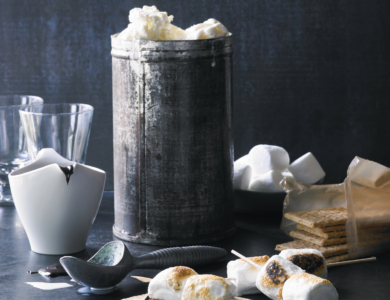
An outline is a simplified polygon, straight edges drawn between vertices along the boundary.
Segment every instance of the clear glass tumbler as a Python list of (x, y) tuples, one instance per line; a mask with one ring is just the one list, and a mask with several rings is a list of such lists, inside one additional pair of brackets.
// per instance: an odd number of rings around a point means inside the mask
[(31, 159), (35, 160), (39, 151), (44, 148), (52, 148), (58, 153), (66, 159), (80, 163), (85, 164), (88, 142), (91, 128), (93, 113), (93, 108), (91, 105), (76, 103), (64, 103), (60, 104), (43, 104), (41, 112), (37, 112), (29, 108), (24, 108), (20, 110), (20, 117), (25, 130), (27, 139), (28, 153)]
[(8, 180), (8, 174), (14, 170), (24, 166), (29, 162), (29, 156), (27, 151), (26, 140), (23, 128), (20, 120), (19, 109), (29, 108), (33, 111), (40, 111), (43, 104), (43, 99), (39, 97), (26, 95), (6, 95), (4, 96), (0, 96), (0, 205), (13, 204), (11, 193)]

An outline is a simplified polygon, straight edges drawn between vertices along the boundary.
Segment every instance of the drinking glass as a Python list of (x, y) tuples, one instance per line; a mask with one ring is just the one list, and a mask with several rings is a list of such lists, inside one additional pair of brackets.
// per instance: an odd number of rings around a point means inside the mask
[(93, 107), (87, 104), (73, 103), (63, 103), (59, 104), (44, 104), (40, 113), (29, 108), (24, 108), (19, 111), (21, 120), (26, 133), (28, 153), (31, 159), (35, 160), (39, 151), (44, 148), (52, 148), (58, 153), (66, 159), (80, 163), (85, 164), (88, 142), (91, 128), (93, 113)]
[(39, 111), (43, 104), (43, 99), (39, 97), (26, 95), (5, 95), (0, 97), (0, 205), (13, 204), (11, 193), (8, 180), (8, 174), (14, 170), (24, 166), (29, 162), (29, 158), (26, 145), (26, 140), (23, 128), (20, 119), (19, 110), (25, 108), (29, 108), (33, 111)]

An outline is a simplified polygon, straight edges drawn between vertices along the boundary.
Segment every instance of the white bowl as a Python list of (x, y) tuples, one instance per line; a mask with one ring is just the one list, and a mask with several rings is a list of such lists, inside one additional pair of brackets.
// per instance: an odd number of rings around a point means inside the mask
[[(9, 174), (9, 181), (16, 209), (27, 234), (32, 251), (42, 254), (57, 255), (71, 254), (84, 250), (89, 231), (95, 219), (103, 194), (106, 175), (104, 171), (96, 168), (76, 163), (65, 159), (52, 149), (42, 149), (33, 163)], [(68, 184), (64, 173), (60, 167), (66, 167), (71, 165), (74, 169)]]

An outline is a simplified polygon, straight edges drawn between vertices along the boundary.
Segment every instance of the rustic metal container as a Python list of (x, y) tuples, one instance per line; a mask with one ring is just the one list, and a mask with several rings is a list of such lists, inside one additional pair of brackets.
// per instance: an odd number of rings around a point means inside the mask
[(233, 212), (234, 204), (232, 182), (233, 170), (232, 111), (232, 36), (214, 39), (189, 41), (148, 41), (118, 40), (115, 34), (112, 38), (113, 90), (114, 159), (115, 222), (113, 232), (120, 239), (138, 243), (161, 245), (183, 245), (203, 243), (218, 240), (229, 236), (235, 232)]

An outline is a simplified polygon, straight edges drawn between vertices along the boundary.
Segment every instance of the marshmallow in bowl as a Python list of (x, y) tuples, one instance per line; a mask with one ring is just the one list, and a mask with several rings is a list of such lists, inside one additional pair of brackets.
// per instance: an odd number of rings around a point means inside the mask
[(255, 178), (254, 180), (250, 182), (249, 187), (249, 191), (267, 192), (271, 193), (284, 191), (283, 190), (283, 189), (280, 185), (280, 183), (283, 179), (284, 177), (281, 172), (273, 170), (270, 170), (264, 174)]
[(293, 175), (295, 179), (299, 182), (310, 184), (314, 184), (325, 177), (326, 174), (317, 160), (311, 152), (309, 152), (294, 161), (288, 168), (288, 169)]
[(291, 276), (285, 283), (282, 294), (284, 300), (338, 300), (338, 294), (335, 288), (331, 282), (325, 279), (306, 273), (302, 273)]
[(254, 174), (261, 175), (271, 170), (282, 172), (286, 170), (290, 162), (289, 154), (284, 148), (277, 146), (261, 144), (252, 148), (249, 153), (249, 163), (252, 168), (252, 171)]
[(273, 255), (263, 267), (258, 275), (256, 279), (256, 285), (258, 289), (271, 299), (276, 300), (283, 300), (282, 293), (284, 284), (292, 275), (306, 272), (288, 260), (278, 255)]
[(252, 176), (252, 170), (250, 166), (249, 165), (249, 157), (250, 156), (246, 155), (239, 159), (234, 162), (234, 169), (233, 188), (236, 189), (247, 190)]
[(234, 260), (229, 262), (227, 266), (227, 274), (228, 278), (234, 278), (237, 289), (237, 296), (253, 294), (260, 293), (259, 289), (256, 286), (256, 280), (257, 276), (261, 269), (268, 260), (270, 256), (264, 255), (266, 256), (250, 257), (247, 258), (259, 265), (260, 268), (256, 268), (244, 260), (240, 259)]
[(187, 267), (181, 266), (173, 267), (164, 270), (155, 276), (151, 281), (149, 285), (148, 290), (149, 297), (153, 299), (168, 300), (181, 300), (183, 289), (188, 279), (197, 274), (193, 269)]
[(308, 273), (327, 279), (327, 267), (325, 258), (321, 252), (317, 250), (313, 249), (288, 249), (280, 252), (278, 255), (290, 261), (304, 270)]
[[(182, 295), (182, 300), (232, 300), (235, 295), (236, 297), (236, 287), (233, 283), (226, 279), (218, 276), (212, 275), (194, 275), (189, 278), (186, 283)], [(172, 300), (171, 298), (168, 300)]]

